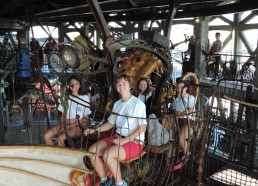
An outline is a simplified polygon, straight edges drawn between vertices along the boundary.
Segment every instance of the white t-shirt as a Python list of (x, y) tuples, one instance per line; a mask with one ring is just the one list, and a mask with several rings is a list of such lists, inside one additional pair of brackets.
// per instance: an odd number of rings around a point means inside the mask
[(155, 146), (159, 146), (163, 145), (167, 143), (169, 139), (169, 134), (168, 129), (164, 128), (160, 122), (158, 120), (155, 114), (151, 114), (150, 116), (149, 114), (148, 131), (148, 144), (151, 145)]
[(223, 44), (219, 39), (217, 42), (217, 40), (213, 42), (210, 50), (212, 52), (218, 52), (221, 47), (222, 49)]
[[(127, 136), (131, 133), (141, 125), (147, 125), (146, 116), (146, 107), (144, 103), (140, 100), (134, 96), (132, 96), (128, 101), (124, 102), (121, 99), (115, 102), (115, 103), (112, 110), (113, 113), (118, 113), (119, 115), (120, 116), (112, 114), (108, 117), (108, 122), (116, 125), (117, 128), (115, 132), (123, 136)], [(144, 141), (145, 136), (143, 131), (136, 139), (139, 140)], [(134, 139), (130, 140), (133, 141)]]
[[(192, 95), (186, 94), (183, 98), (184, 101), (182, 101), (181, 96), (175, 99), (174, 103), (173, 108), (174, 109), (179, 112), (185, 112), (188, 107), (192, 107), (195, 108), (195, 97)], [(184, 115), (186, 116), (179, 116), (179, 118), (185, 118), (188, 116)], [(191, 119), (193, 119), (192, 117)]]
[[(86, 95), (80, 95), (79, 97), (80, 99), (77, 98), (71, 95), (69, 95), (68, 103), (67, 118), (68, 119), (75, 119), (77, 114), (78, 115), (81, 117), (78, 119), (82, 119), (84, 117), (82, 116), (89, 115), (91, 112), (89, 102), (89, 97)], [(59, 103), (58, 109), (60, 112), (64, 112), (64, 107), (60, 104)]]
[(149, 92), (146, 96), (142, 94), (139, 94), (138, 97), (143, 103), (146, 103), (149, 97), (150, 98), (152, 94), (152, 92)]

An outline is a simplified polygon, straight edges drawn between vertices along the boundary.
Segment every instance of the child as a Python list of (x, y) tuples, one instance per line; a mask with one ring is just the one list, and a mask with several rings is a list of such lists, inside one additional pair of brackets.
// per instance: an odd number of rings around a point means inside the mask
[(112, 128), (116, 127), (116, 134), (108, 138), (106, 138), (92, 145), (89, 149), (89, 151), (98, 154), (95, 156), (90, 157), (90, 160), (101, 180), (101, 185), (112, 185), (112, 179), (108, 179), (105, 172), (105, 166), (111, 171), (113, 175), (115, 180), (116, 186), (125, 186), (127, 185), (126, 181), (121, 179), (121, 171), (119, 162), (125, 160), (134, 158), (139, 156), (143, 149), (144, 134), (146, 130), (147, 123), (146, 119), (146, 108), (144, 103), (133, 95), (130, 90), (131, 88), (130, 86), (132, 82), (130, 77), (126, 75), (121, 75), (116, 77), (114, 81), (116, 89), (119, 94), (121, 99), (115, 102), (112, 112), (108, 119), (108, 121), (94, 129), (86, 129), (84, 133), (86, 135), (91, 134), (95, 132), (103, 132), (111, 129)]
[(89, 98), (86, 94), (83, 85), (82, 85), (80, 77), (76, 75), (72, 75), (69, 79), (68, 81), (69, 89), (68, 106), (66, 120), (67, 118), (67, 124), (66, 129), (64, 124), (63, 117), (64, 107), (60, 104), (59, 103), (58, 110), (62, 112), (61, 121), (60, 125), (54, 127), (48, 130), (44, 135), (44, 139), (46, 144), (51, 145), (53, 145), (52, 137), (57, 136), (58, 136), (58, 146), (65, 146), (64, 142), (66, 138), (65, 130), (68, 130), (68, 135), (72, 138), (81, 136), (82, 132), (81, 129), (81, 125), (90, 117), (88, 116), (91, 112), (89, 106)]
[(152, 93), (150, 85), (146, 78), (142, 78), (138, 81), (137, 88), (138, 98), (144, 102), (142, 103), (146, 103), (148, 99), (152, 96)]

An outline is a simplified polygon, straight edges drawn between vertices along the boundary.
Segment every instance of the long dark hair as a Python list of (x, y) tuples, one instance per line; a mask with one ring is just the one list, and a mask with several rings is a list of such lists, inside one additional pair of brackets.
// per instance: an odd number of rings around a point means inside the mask
[(149, 82), (147, 78), (140, 78), (137, 84), (136, 91), (137, 89), (137, 92), (138, 96), (141, 92), (140, 88), (139, 90), (139, 85), (141, 81), (145, 81), (147, 83), (147, 87), (143, 94), (144, 95), (146, 96), (146, 94), (147, 96), (150, 91), (151, 93), (151, 90)]
[(193, 95), (193, 87), (192, 87), (190, 82), (183, 80), (182, 80), (179, 78), (178, 77), (176, 81), (178, 86), (179, 83), (184, 83), (183, 89), (186, 88), (187, 88), (186, 93)]
[[(86, 93), (86, 91), (84, 85), (81, 80), (81, 77), (77, 75), (71, 75), (67, 82), (69, 86), (70, 81), (73, 79), (79, 82), (80, 83), (80, 87), (78, 91), (78, 94), (81, 95), (85, 95)], [(71, 93), (70, 87), (68, 91), (69, 93), (70, 95)]]

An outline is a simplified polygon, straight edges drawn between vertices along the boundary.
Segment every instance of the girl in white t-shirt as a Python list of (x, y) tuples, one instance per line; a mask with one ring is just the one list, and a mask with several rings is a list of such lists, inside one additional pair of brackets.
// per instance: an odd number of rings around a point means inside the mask
[[(195, 107), (195, 98), (194, 96), (187, 93), (188, 87), (187, 85), (186, 87), (184, 81), (180, 80), (177, 83), (177, 93), (180, 95), (175, 99), (173, 107), (173, 112), (177, 117), (179, 124), (180, 129), (179, 140), (179, 145), (181, 149), (182, 149), (185, 156), (187, 156), (188, 155), (187, 142), (186, 140), (191, 136), (192, 136), (194, 127), (194, 114), (193, 114)], [(190, 129), (188, 126), (188, 121), (190, 124)]]
[(137, 96), (141, 101), (142, 99), (143, 103), (146, 103), (148, 99), (152, 96), (153, 93), (151, 89), (150, 84), (146, 78), (142, 78), (138, 81), (137, 88)]
[[(69, 91), (68, 103), (67, 116), (66, 114), (67, 123), (66, 130), (68, 130), (68, 133), (70, 137), (77, 137), (81, 136), (82, 132), (81, 129), (81, 125), (88, 119), (88, 115), (91, 113), (90, 108), (89, 102), (89, 98), (85, 93), (84, 87), (81, 83), (80, 77), (76, 75), (72, 75), (69, 79), (68, 82), (69, 88), (68, 93)], [(63, 115), (64, 109), (63, 105), (59, 104), (58, 109), (62, 113), (60, 125), (58, 125), (48, 130), (44, 135), (44, 139), (46, 144), (50, 145), (54, 145), (52, 139), (54, 136), (58, 136), (58, 146), (65, 146), (64, 141), (66, 140), (65, 129), (65, 123), (63, 120)]]
[(126, 75), (121, 75), (116, 77), (114, 81), (116, 89), (122, 99), (116, 101), (113, 107), (112, 112), (108, 119), (108, 121), (94, 129), (86, 129), (84, 133), (86, 135), (91, 134), (95, 132), (103, 132), (111, 129), (115, 127), (117, 128), (113, 136), (104, 139), (92, 145), (89, 149), (90, 152), (96, 153), (96, 156), (90, 157), (90, 160), (101, 180), (101, 185), (112, 185), (112, 180), (107, 178), (105, 166), (111, 171), (114, 177), (115, 182), (116, 186), (125, 186), (127, 185), (126, 181), (122, 180), (120, 167), (119, 162), (125, 160), (134, 158), (139, 156), (142, 151), (144, 146), (143, 142), (147, 124), (146, 117), (146, 107), (144, 103), (133, 95), (130, 90), (131, 88), (130, 86), (132, 82), (130, 77)]

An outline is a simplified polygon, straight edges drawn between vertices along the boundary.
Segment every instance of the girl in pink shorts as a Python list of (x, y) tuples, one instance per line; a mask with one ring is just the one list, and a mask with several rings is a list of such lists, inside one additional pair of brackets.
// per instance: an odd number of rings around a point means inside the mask
[(108, 119), (108, 121), (94, 129), (86, 129), (84, 132), (85, 135), (91, 134), (95, 132), (101, 132), (109, 130), (113, 128), (115, 132), (112, 136), (105, 139), (99, 141), (92, 145), (89, 149), (90, 152), (96, 153), (96, 156), (90, 157), (90, 160), (101, 180), (101, 185), (112, 185), (112, 180), (107, 178), (106, 171), (106, 166), (110, 172), (111, 171), (114, 177), (115, 184), (118, 186), (126, 186), (127, 184), (125, 180), (122, 180), (120, 166), (119, 162), (124, 160), (133, 158), (139, 156), (143, 148), (144, 135), (146, 130), (147, 123), (146, 118), (146, 109), (145, 105), (141, 100), (131, 94), (131, 78), (125, 74), (115, 77), (114, 82), (116, 89), (119, 94), (121, 99), (115, 102), (113, 106), (112, 112)]
[[(88, 116), (91, 112), (89, 102), (89, 97), (87, 96), (82, 83), (80, 77), (76, 75), (72, 75), (69, 79), (68, 82), (69, 90), (68, 88), (69, 95), (67, 103), (68, 105), (67, 114), (65, 117), (63, 113), (64, 109), (63, 105), (59, 104), (58, 109), (62, 113), (60, 125), (55, 126), (47, 131), (44, 135), (44, 139), (46, 144), (51, 145), (53, 145), (52, 137), (57, 136), (58, 138), (58, 146), (65, 146), (64, 142), (66, 138), (65, 130), (67, 130), (69, 136), (72, 138), (81, 136), (82, 132), (81, 130), (81, 126), (88, 118)], [(64, 118), (66, 118), (66, 127), (65, 125)]]

